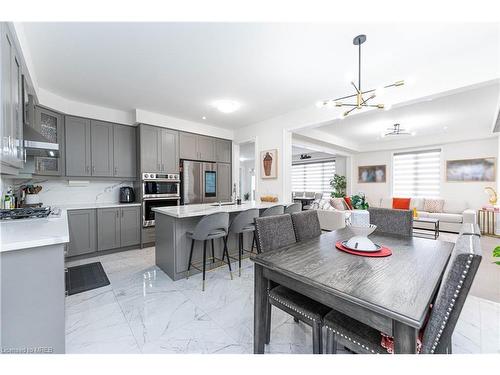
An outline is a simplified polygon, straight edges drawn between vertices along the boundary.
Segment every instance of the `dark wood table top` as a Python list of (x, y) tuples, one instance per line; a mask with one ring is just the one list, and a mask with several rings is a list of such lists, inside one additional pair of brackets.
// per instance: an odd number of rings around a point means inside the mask
[(329, 293), (417, 328), (422, 326), (429, 305), (436, 291), (454, 245), (453, 243), (422, 238), (372, 234), (369, 238), (375, 243), (389, 247), (394, 252), (391, 256), (383, 258), (357, 256), (343, 252), (335, 248), (336, 241), (349, 239), (354, 234), (347, 228), (323, 234), (319, 237), (269, 252), (260, 254), (253, 258), (256, 263), (284, 274), (292, 278), (320, 289), (325, 293)]

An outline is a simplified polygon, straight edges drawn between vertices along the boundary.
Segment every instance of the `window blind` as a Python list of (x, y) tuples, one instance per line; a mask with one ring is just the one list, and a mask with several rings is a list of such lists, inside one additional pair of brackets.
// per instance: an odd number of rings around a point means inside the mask
[(398, 197), (439, 197), (440, 193), (440, 149), (429, 150), (413, 152), (395, 153), (393, 157), (393, 196)]
[(306, 191), (311, 192), (321, 192), (328, 195), (333, 191), (330, 185), (330, 181), (335, 174), (335, 160), (328, 161), (296, 164), (292, 165), (292, 191), (297, 192), (302, 192)]

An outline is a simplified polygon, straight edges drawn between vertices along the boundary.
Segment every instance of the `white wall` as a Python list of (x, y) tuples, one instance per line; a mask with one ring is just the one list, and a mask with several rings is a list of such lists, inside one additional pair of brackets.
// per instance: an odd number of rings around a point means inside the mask
[[(440, 189), (442, 198), (450, 200), (465, 200), (471, 208), (477, 209), (488, 202), (488, 197), (484, 192), (484, 186), (496, 186), (496, 182), (446, 182), (445, 172), (446, 164), (446, 160), (464, 159), (486, 157), (497, 157), (499, 151), (498, 140), (496, 136), (488, 139), (465, 142), (450, 143), (438, 146), (442, 150), (441, 155), (441, 184)], [(353, 180), (352, 183), (352, 193), (363, 192), (365, 193), (370, 204), (378, 203), (381, 197), (392, 197), (392, 157), (394, 150), (384, 151), (360, 153), (353, 156), (352, 171)], [(386, 183), (358, 183), (358, 166), (373, 165), (383, 165), (387, 165), (386, 170), (387, 174)], [(429, 148), (437, 148), (437, 146), (429, 146)]]

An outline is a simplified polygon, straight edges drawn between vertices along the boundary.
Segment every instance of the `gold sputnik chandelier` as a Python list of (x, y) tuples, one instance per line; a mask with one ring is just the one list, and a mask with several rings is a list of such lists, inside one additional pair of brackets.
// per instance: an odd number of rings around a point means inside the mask
[[(369, 107), (373, 108), (384, 109), (384, 108), (388, 109), (386, 105), (382, 104), (372, 104), (370, 101), (376, 97), (378, 89), (362, 90), (361, 81), (361, 46), (366, 40), (366, 35), (357, 35), (353, 40), (353, 44), (358, 46), (359, 55), (358, 56), (358, 82), (357, 86), (352, 80), (351, 83), (356, 92), (354, 94), (341, 97), (331, 100), (324, 100), (319, 103), (320, 107), (330, 106), (334, 105), (336, 107), (351, 107), (343, 113), (344, 118), (354, 111)], [(382, 87), (383, 89), (400, 86), (404, 85), (404, 79)], [(344, 102), (345, 99), (349, 99), (351, 98), (355, 98), (355, 103), (348, 103)]]

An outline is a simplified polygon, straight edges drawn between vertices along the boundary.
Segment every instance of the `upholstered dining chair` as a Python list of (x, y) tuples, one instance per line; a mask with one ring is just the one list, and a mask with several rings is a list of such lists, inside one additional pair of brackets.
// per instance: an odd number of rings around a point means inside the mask
[(284, 213), (287, 214), (291, 214), (296, 212), (300, 212), (302, 211), (302, 207), (301, 203), (293, 203), (288, 205), (287, 205), (284, 210)]
[[(427, 323), (424, 327), (420, 353), (425, 354), (451, 354), (452, 349), (451, 338), (462, 309), (482, 258), (479, 237), (474, 235), (461, 235), (457, 241), (447, 266)], [(324, 317), (324, 324), (327, 330), (327, 353), (335, 353), (338, 343), (355, 352), (370, 354), (374, 353), (387, 354), (387, 349), (381, 346), (381, 333), (374, 329), (341, 313), (333, 310)]]
[(381, 233), (412, 237), (413, 235), (413, 213), (409, 210), (390, 209), (382, 208), (369, 208), (368, 210), (370, 214), (370, 223), (377, 226), (375, 233)]
[[(309, 298), (270, 281), (268, 285), (268, 300), (266, 318), (266, 344), (270, 344), (271, 322), (272, 305), (294, 317), (295, 322), (301, 321), (312, 327), (313, 349), (313, 354), (321, 354), (323, 350), (323, 343), (322, 328), (324, 315), (330, 311), (329, 308)], [(260, 252), (265, 252), (285, 247), (296, 242), (295, 234), (291, 217), (288, 213), (281, 215), (255, 218), (257, 246)]]
[(321, 235), (321, 229), (319, 221), (318, 214), (316, 210), (307, 210), (309, 211), (296, 212), (291, 215), (296, 237), (297, 241), (301, 241), (316, 237)]

